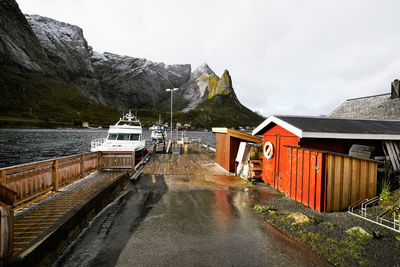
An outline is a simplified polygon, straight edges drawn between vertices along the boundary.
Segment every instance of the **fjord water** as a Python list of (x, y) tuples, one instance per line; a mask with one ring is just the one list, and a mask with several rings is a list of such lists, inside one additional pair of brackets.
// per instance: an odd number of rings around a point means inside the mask
[[(108, 130), (88, 129), (0, 129), (0, 168), (26, 163), (39, 161), (76, 154), (90, 152), (90, 141), (94, 139), (106, 137)], [(186, 131), (186, 136), (190, 138), (194, 137), (198, 137), (202, 138), (202, 143), (215, 148), (215, 135), (211, 132)], [(147, 130), (143, 130), (143, 136), (146, 140), (146, 147), (150, 149), (151, 139), (151, 131)], [(173, 134), (174, 136), (178, 133), (174, 130)], [(179, 131), (179, 136), (182, 134)]]

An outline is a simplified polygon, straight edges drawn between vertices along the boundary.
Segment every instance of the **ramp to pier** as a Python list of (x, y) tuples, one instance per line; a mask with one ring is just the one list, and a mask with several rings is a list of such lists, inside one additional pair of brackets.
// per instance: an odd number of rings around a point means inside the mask
[(14, 229), (14, 256), (11, 263), (13, 265), (28, 264), (39, 265), (49, 265), (69, 241), (73, 239), (88, 222), (106, 205), (128, 185), (130, 176), (127, 171), (103, 171), (94, 173), (79, 181), (64, 188), (40, 201), (15, 212)]

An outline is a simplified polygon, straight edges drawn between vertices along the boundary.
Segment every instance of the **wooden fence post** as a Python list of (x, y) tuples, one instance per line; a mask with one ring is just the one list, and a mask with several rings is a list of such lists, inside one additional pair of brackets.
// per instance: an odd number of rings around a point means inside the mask
[(84, 164), (85, 166), (85, 154), (82, 154), (81, 158), (80, 169), (80, 177), (83, 178), (85, 173)]
[(53, 191), (58, 191), (58, 160), (54, 160), (52, 166), (53, 168), (52, 175)]
[(132, 154), (132, 171), (135, 171), (135, 151), (133, 151)]
[(6, 169), (5, 171), (4, 169), (0, 171), (0, 184), (5, 185), (6, 183)]
[(98, 153), (98, 168), (96, 169), (101, 170), (102, 168), (103, 161), (102, 158), (102, 153), (100, 150)]
[(2, 266), (5, 261), (11, 254), (13, 250), (13, 229), (14, 217), (12, 209), (8, 206), (0, 205), (0, 261), (1, 259), (0, 263)]

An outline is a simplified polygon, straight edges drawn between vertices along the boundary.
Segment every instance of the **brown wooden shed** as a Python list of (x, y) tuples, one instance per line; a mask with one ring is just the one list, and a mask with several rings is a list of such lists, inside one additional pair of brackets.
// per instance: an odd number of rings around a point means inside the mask
[(258, 136), (254, 136), (248, 133), (237, 130), (225, 128), (212, 128), (212, 130), (216, 135), (216, 163), (218, 164), (226, 170), (230, 172), (235, 172), (236, 166), (235, 160), (240, 146), (240, 142), (262, 143), (262, 138)]

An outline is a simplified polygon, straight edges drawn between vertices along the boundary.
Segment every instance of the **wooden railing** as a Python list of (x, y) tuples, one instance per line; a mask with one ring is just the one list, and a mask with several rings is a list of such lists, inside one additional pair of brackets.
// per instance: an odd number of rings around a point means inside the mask
[(51, 191), (57, 191), (59, 187), (64, 186), (85, 176), (85, 174), (97, 169), (133, 169), (135, 166), (135, 155), (131, 152), (91, 152), (82, 154), (69, 156), (55, 159), (8, 167), (0, 169), (0, 185), (9, 190), (0, 190), (0, 198), (9, 197), (14, 191), (15, 197), (14, 203), (7, 203), (11, 207), (27, 201)]

